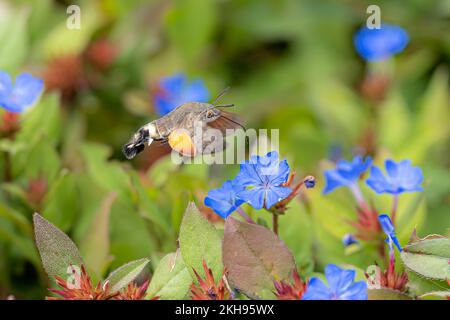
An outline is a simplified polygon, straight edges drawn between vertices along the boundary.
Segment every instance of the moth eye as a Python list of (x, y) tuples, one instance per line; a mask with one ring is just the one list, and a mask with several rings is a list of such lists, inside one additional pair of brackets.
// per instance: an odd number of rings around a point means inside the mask
[(216, 114), (212, 111), (208, 111), (206, 115), (208, 119), (209, 118), (213, 118), (215, 115)]

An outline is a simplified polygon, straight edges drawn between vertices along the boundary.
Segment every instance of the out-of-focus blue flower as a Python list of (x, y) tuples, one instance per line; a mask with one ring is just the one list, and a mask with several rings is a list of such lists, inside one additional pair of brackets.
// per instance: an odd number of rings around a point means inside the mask
[(383, 193), (398, 194), (405, 192), (423, 191), (421, 184), (423, 180), (423, 175), (421, 169), (418, 167), (413, 167), (410, 160), (404, 160), (397, 163), (391, 160), (385, 160), (386, 177), (382, 172), (381, 169), (375, 166), (371, 168), (370, 177), (365, 181), (376, 193), (381, 194)]
[(343, 236), (342, 241), (344, 246), (347, 247), (354, 244), (359, 244), (359, 242), (353, 235), (348, 233)]
[(278, 202), (288, 197), (292, 190), (288, 187), (282, 185), (287, 181), (290, 171), (289, 165), (286, 160), (279, 162), (278, 152), (273, 151), (264, 156), (252, 156), (249, 161), (244, 161), (240, 166), (240, 171), (234, 180), (235, 184), (245, 187), (246, 189), (237, 193), (237, 197), (248, 203), (256, 209), (260, 209), (264, 207), (268, 209)]
[(336, 169), (328, 170), (324, 172), (326, 183), (325, 189), (323, 191), (324, 195), (325, 194), (329, 193), (335, 189), (342, 186), (349, 186), (355, 183), (359, 179), (360, 175), (366, 171), (370, 166), (372, 162), (371, 158), (367, 157), (365, 162), (361, 156), (355, 156), (351, 162), (345, 160), (341, 160), (337, 162)]
[(158, 87), (154, 96), (154, 104), (158, 113), (161, 115), (165, 115), (180, 105), (189, 102), (208, 102), (210, 98), (209, 92), (203, 81), (200, 79), (189, 81), (184, 74), (179, 73), (174, 75), (166, 77), (160, 80)]
[(34, 104), (41, 93), (44, 85), (42, 80), (35, 77), (28, 73), (23, 73), (17, 76), (14, 85), (10, 76), (10, 75), (0, 70), (0, 105), (7, 110), (11, 112), (22, 112), (27, 108)]
[(220, 188), (211, 190), (209, 191), (207, 196), (204, 201), (204, 204), (210, 208), (224, 219), (238, 208), (244, 201), (236, 198), (236, 193), (245, 189), (243, 188), (245, 187), (234, 184), (231, 180), (226, 180)]
[(387, 241), (389, 245), (391, 251), (393, 251), (393, 249), (392, 245), (393, 243), (397, 247), (400, 252), (402, 251), (402, 248), (395, 234), (394, 226), (389, 216), (385, 214), (381, 214), (378, 218), (380, 224), (384, 232), (387, 236)]
[(301, 300), (368, 300), (367, 286), (366, 282), (362, 281), (354, 282), (355, 274), (355, 270), (344, 270), (333, 264), (329, 264), (325, 269), (325, 275), (329, 286), (326, 286), (323, 281), (316, 277), (311, 278), (306, 291)]
[(395, 54), (402, 52), (408, 43), (409, 39), (408, 33), (402, 28), (396, 25), (382, 24), (380, 29), (370, 29), (366, 27), (362, 27), (354, 36), (354, 45), (359, 55), (364, 59), (368, 61), (377, 61), (386, 59)]

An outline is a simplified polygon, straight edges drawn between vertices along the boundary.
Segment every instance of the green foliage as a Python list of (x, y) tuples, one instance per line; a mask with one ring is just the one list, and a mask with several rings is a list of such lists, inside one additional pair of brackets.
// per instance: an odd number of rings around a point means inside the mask
[(450, 239), (443, 237), (427, 237), (429, 238), (422, 239), (412, 243), (404, 247), (404, 250), (401, 255), (403, 262), (408, 269), (416, 273), (420, 276), (431, 279), (444, 280), (450, 279), (450, 270), (449, 266), (450, 252)]
[(138, 260), (132, 261), (122, 266), (111, 272), (109, 276), (107, 277), (105, 281), (108, 281), (109, 287), (109, 292), (115, 292), (120, 290), (127, 286), (131, 282), (135, 280), (139, 275), (145, 272), (150, 262), (149, 258), (144, 258)]
[(201, 214), (193, 202), (191, 202), (186, 209), (180, 229), (179, 241), (181, 254), (186, 265), (194, 278), (195, 276), (192, 269), (195, 269), (201, 276), (205, 276), (202, 264), (203, 259), (209, 268), (213, 269), (214, 278), (218, 280), (221, 276), (223, 271), (222, 255), (221, 257), (222, 247), (221, 239), (215, 227), (208, 222)]
[(59, 229), (36, 213), (33, 217), (36, 245), (39, 251), (44, 269), (50, 277), (58, 276), (64, 279), (67, 277), (70, 265), (79, 267), (84, 263), (78, 249), (71, 239)]
[(228, 278), (231, 284), (237, 288), (246, 295), (252, 298), (267, 299), (274, 298), (274, 281), (287, 280), (295, 269), (295, 263), (292, 254), (282, 241), (271, 231), (264, 227), (254, 224), (239, 221), (230, 217), (226, 220), (223, 244), (223, 257), (225, 266), (228, 271)]
[(148, 289), (148, 298), (158, 297), (163, 300), (175, 300), (184, 299), (187, 295), (189, 288), (192, 283), (192, 279), (189, 271), (179, 251), (166, 255), (159, 263), (155, 271), (150, 285)]

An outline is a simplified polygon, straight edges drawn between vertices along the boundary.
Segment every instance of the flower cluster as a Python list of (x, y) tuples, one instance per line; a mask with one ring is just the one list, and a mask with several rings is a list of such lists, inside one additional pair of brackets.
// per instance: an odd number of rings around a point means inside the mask
[(277, 212), (282, 212), (285, 208), (286, 204), (296, 195), (300, 186), (305, 185), (306, 188), (312, 188), (315, 184), (315, 179), (310, 176), (306, 177), (303, 181), (293, 188), (289, 186), (292, 182), (293, 175), (290, 176), (290, 169), (286, 160), (279, 161), (279, 157), (277, 151), (273, 151), (264, 156), (251, 156), (249, 161), (244, 161), (240, 166), (240, 171), (234, 179), (226, 181), (220, 188), (209, 191), (204, 203), (222, 217), (225, 218), (240, 207), (241, 204), (247, 203), (256, 209), (262, 209), (271, 210), (271, 208), (275, 208)]
[(202, 79), (196, 79), (191, 82), (188, 80), (184, 74), (178, 73), (161, 79), (155, 90), (153, 100), (156, 111), (161, 115), (165, 115), (182, 104), (189, 102), (208, 102), (210, 98), (210, 94)]
[[(370, 167), (370, 175), (366, 182), (369, 187), (378, 194), (388, 193), (393, 195), (393, 202), (390, 220), (394, 225), (398, 202), (398, 197), (401, 193), (408, 192), (423, 191), (421, 184), (423, 180), (423, 175), (421, 169), (417, 167), (413, 167), (410, 160), (405, 160), (397, 162), (389, 159), (385, 161), (386, 176), (379, 167), (373, 166), (371, 158), (364, 159), (357, 155), (351, 162), (343, 160), (338, 161), (335, 169), (327, 170), (324, 173), (326, 185), (322, 193), (327, 194), (340, 187), (344, 186), (349, 188), (358, 204), (357, 211), (359, 220), (350, 222), (357, 230), (356, 234), (357, 238), (364, 240), (373, 240), (377, 238), (382, 229), (386, 230), (387, 225), (380, 224), (378, 212), (373, 206), (369, 206), (365, 200), (359, 187), (358, 182)], [(397, 245), (396, 238), (392, 238), (393, 243)]]

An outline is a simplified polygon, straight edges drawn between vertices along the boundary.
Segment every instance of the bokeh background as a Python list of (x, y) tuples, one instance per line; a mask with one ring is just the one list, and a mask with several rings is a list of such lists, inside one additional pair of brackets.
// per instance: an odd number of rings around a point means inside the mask
[[(405, 194), (400, 199), (398, 232), (401, 241), (406, 242), (415, 225), (419, 235), (434, 233), (446, 234), (450, 225), (450, 110), (448, 68), (450, 60), (450, 2), (445, 0), (334, 1), (296, 0), (177, 0), (131, 1), (109, 0), (87, 1), (16, 0), (0, 2), (0, 69), (14, 75), (26, 71), (44, 79), (46, 90), (36, 106), (12, 120), (1, 108), (0, 132), (0, 297), (43, 299), (48, 283), (33, 242), (31, 215), (37, 211), (68, 234), (77, 243), (86, 262), (98, 278), (128, 261), (151, 256), (153, 269), (164, 254), (175, 250), (181, 218), (189, 200), (194, 200), (206, 216), (220, 228), (223, 223), (219, 217), (202, 205), (205, 194), (235, 175), (238, 165), (174, 165), (166, 155), (148, 151), (130, 162), (122, 156), (121, 147), (138, 127), (158, 117), (154, 103), (160, 79), (180, 72), (190, 79), (202, 79), (213, 98), (225, 87), (232, 87), (222, 102), (234, 104), (249, 128), (280, 128), (280, 152), (299, 176), (311, 174), (317, 177), (316, 188), (305, 193), (280, 220), (280, 236), (292, 250), (303, 276), (322, 269), (326, 263), (347, 263), (363, 270), (376, 259), (376, 249), (364, 245), (354, 253), (346, 251), (341, 240), (344, 234), (354, 231), (348, 221), (356, 217), (354, 201), (345, 189), (323, 197), (323, 171), (340, 158), (350, 159), (354, 154), (371, 155), (379, 165), (387, 158), (408, 159), (423, 169), (425, 193)], [(409, 33), (410, 41), (404, 52), (381, 64), (367, 63), (356, 54), (352, 37), (367, 19), (366, 9), (369, 4), (379, 4), (383, 22), (400, 25)], [(81, 30), (66, 29), (66, 9), (72, 3), (81, 7)], [(389, 212), (392, 198), (376, 195), (366, 187), (363, 193), (383, 212)], [(245, 210), (256, 219), (271, 224), (269, 213)]]

